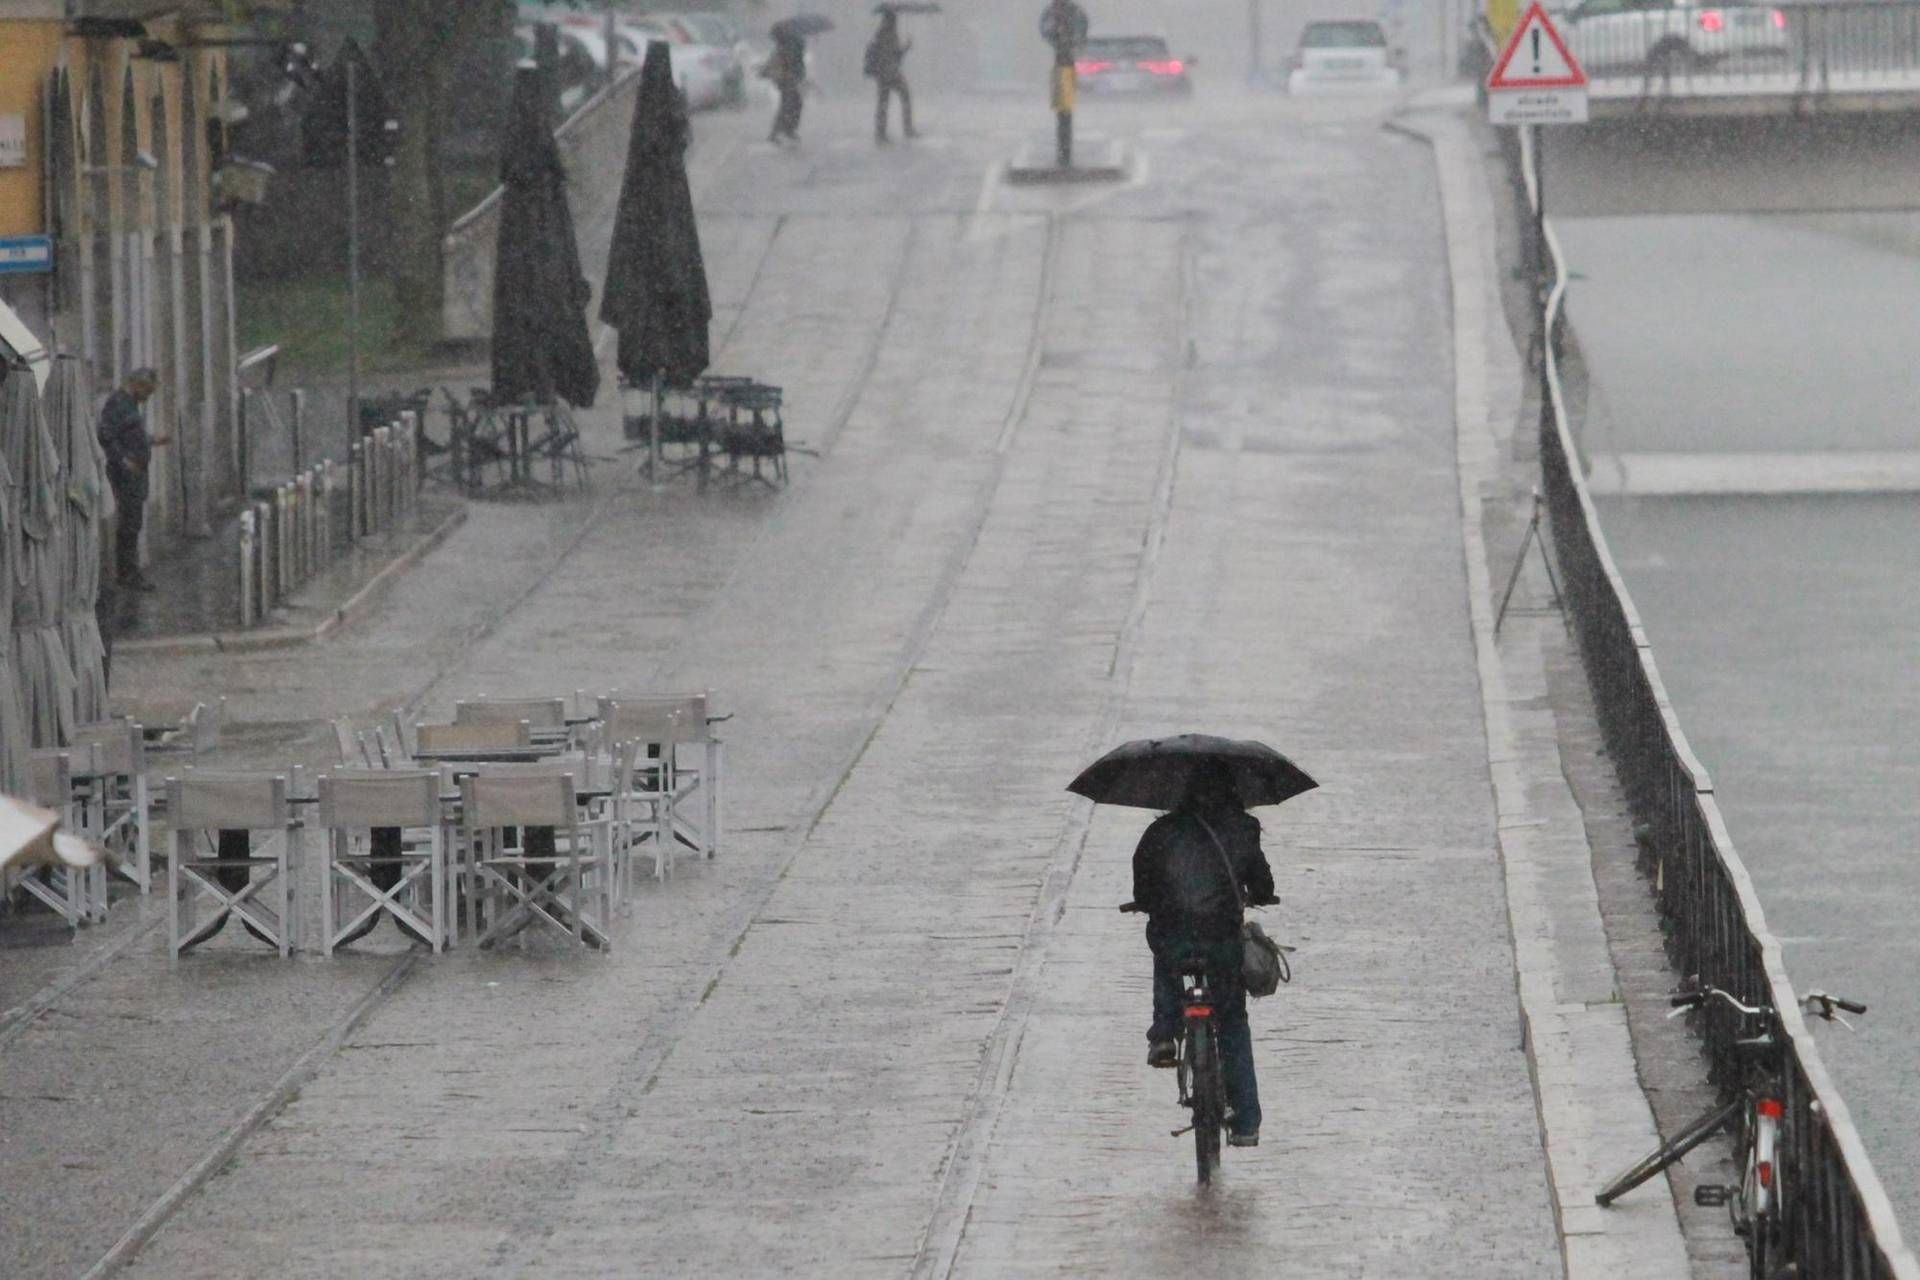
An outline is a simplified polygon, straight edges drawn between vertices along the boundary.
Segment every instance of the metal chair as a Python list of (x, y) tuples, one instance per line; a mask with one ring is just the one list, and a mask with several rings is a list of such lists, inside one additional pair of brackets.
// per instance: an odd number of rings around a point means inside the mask
[[(599, 699), (598, 710), (610, 742), (629, 739), (639, 723), (632, 718), (666, 710), (680, 715), (671, 764), (675, 833), (682, 844), (709, 859), (718, 853), (723, 832), (724, 743), (713, 730), (728, 718), (713, 716), (711, 692), (638, 695), (618, 692)], [(623, 708), (616, 717), (614, 707)]]
[[(102, 868), (75, 869), (56, 860), (20, 870), (12, 884), (60, 916), (72, 929), (101, 920), (106, 916), (105, 886)], [(63, 826), (78, 830), (70, 758), (67, 752), (55, 750), (35, 750), (29, 756), (27, 799), (59, 815)]]
[(678, 816), (678, 804), (692, 794), (695, 783), (681, 777), (676, 767), (679, 741), (685, 730), (682, 708), (672, 705), (635, 705), (615, 701), (606, 705), (602, 721), (604, 738), (611, 744), (632, 748), (625, 758), (626, 776), (620, 779), (621, 808), (625, 818), (623, 832), (630, 855), (649, 845), (653, 853), (655, 879), (670, 877), (678, 845), (700, 846), (681, 835), (682, 823)]
[(317, 822), (325, 838), (322, 903), (322, 950), (326, 954), (364, 935), (384, 916), (436, 953), (446, 948), (450, 932), (448, 905), (452, 899), (441, 803), (442, 776), (434, 770), (342, 770), (319, 778)]
[(107, 869), (132, 881), (143, 895), (151, 891), (153, 876), (151, 850), (152, 828), (152, 803), (146, 773), (146, 749), (143, 728), (134, 721), (116, 719), (77, 726), (70, 739), (69, 754), (77, 762), (85, 755), (90, 763), (83, 769), (76, 763), (74, 776), (84, 787), (77, 831), (107, 855)]
[(462, 827), (466, 845), (465, 866), (470, 904), (486, 910), (476, 929), (477, 944), (486, 949), (540, 920), (583, 944), (608, 949), (616, 888), (607, 823), (581, 821), (574, 775), (542, 765), (481, 771), (462, 779)]
[[(248, 930), (286, 957), (298, 946), (297, 884), (302, 832), (291, 811), (285, 774), (198, 772), (166, 779), (168, 822), (171, 834), (168, 861), (170, 951), (175, 956), (210, 937), (227, 914), (238, 916)], [(203, 899), (211, 899), (220, 915), (209, 929), (199, 927), (198, 906)], [(256, 834), (266, 834), (269, 853), (254, 853), (251, 841)], [(211, 855), (196, 851), (195, 843), (209, 839), (216, 845)], [(247, 841), (247, 853), (235, 854), (227, 846), (234, 840)], [(272, 890), (272, 906), (261, 900), (267, 890)], [(265, 867), (264, 877), (253, 873)]]

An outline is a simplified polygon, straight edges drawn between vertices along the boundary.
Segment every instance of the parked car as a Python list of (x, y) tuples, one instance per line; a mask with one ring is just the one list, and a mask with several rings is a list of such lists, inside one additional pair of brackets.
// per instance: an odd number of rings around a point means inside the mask
[(1286, 88), (1292, 94), (1353, 90), (1397, 89), (1404, 77), (1401, 54), (1392, 48), (1383, 24), (1371, 19), (1343, 19), (1308, 22), (1303, 28), (1295, 50), (1289, 62)]
[(1089, 37), (1081, 47), (1074, 63), (1080, 91), (1090, 94), (1164, 94), (1191, 95), (1193, 86), (1188, 73), (1194, 59), (1173, 57), (1164, 37), (1149, 35)]
[(735, 21), (728, 14), (709, 13), (678, 13), (661, 16), (664, 20), (685, 33), (687, 43), (699, 49), (704, 63), (720, 75), (725, 104), (732, 106), (744, 106), (749, 65), (752, 51)]
[[(709, 51), (685, 42), (667, 25), (650, 21), (621, 19), (615, 25), (618, 64), (623, 67), (640, 65), (650, 40), (667, 44), (675, 83), (690, 110), (710, 109), (725, 103), (727, 91), (724, 77), (703, 55)], [(572, 111), (597, 89), (606, 73), (608, 55), (604, 22), (581, 13), (559, 18), (561, 104), (563, 111)], [(532, 57), (534, 37), (532, 24), (515, 28), (522, 57)]]
[(1559, 17), (1558, 26), (1576, 60), (1589, 72), (1645, 71), (1657, 75), (1684, 73), (1731, 61), (1783, 61), (1789, 53), (1787, 22), (1783, 11), (1766, 5), (1743, 3), (1696, 3), (1692, 0), (1584, 0)]

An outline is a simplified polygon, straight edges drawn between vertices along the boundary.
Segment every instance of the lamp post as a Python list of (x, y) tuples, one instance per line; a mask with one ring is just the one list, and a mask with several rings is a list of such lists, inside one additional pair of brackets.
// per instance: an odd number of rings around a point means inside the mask
[(346, 61), (346, 85), (347, 149), (348, 267), (349, 301), (348, 439), (352, 441), (359, 439), (359, 411), (360, 261), (358, 166), (359, 139), (357, 59), (350, 57)]

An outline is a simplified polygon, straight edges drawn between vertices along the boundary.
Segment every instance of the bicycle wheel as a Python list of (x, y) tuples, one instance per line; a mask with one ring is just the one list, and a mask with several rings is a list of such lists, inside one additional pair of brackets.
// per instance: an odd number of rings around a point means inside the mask
[(1607, 1183), (1595, 1197), (1596, 1204), (1604, 1207), (1677, 1161), (1733, 1121), (1745, 1100), (1736, 1099), (1691, 1123), (1653, 1152)]
[(1193, 1092), (1193, 1129), (1195, 1140), (1197, 1178), (1202, 1185), (1208, 1184), (1220, 1161), (1222, 1127), (1224, 1120), (1224, 1093), (1211, 1028), (1203, 1024), (1189, 1029), (1188, 1038), (1192, 1062)]

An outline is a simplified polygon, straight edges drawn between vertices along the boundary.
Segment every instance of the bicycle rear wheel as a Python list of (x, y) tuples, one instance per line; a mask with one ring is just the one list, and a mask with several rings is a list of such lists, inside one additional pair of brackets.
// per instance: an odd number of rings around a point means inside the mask
[(1744, 1103), (1744, 1098), (1735, 1100), (1695, 1120), (1658, 1148), (1609, 1182), (1595, 1197), (1596, 1204), (1604, 1207), (1665, 1169), (1734, 1121)]
[(1193, 1127), (1198, 1182), (1208, 1185), (1220, 1162), (1222, 1128), (1224, 1121), (1224, 1091), (1211, 1027), (1203, 1023), (1188, 1029), (1188, 1043), (1192, 1069)]

